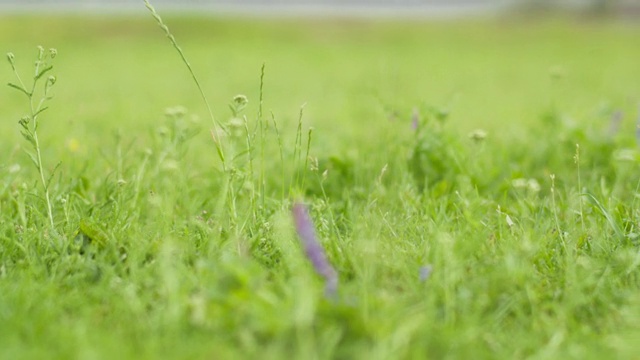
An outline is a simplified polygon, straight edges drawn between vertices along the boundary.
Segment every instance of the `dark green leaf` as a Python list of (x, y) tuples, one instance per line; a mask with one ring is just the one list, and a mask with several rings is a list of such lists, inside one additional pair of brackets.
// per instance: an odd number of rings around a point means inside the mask
[(26, 140), (30, 143), (35, 146), (35, 142), (33, 137), (30, 132), (26, 131), (21, 131), (21, 133)]
[(90, 243), (98, 245), (100, 247), (106, 245), (108, 239), (108, 235), (96, 224), (87, 220), (81, 220), (79, 225), (80, 229), (79, 228), (80, 233), (85, 235), (89, 239)]
[(39, 79), (49, 71), (53, 69), (53, 67), (51, 64), (40, 71), (34, 78), (35, 81), (39, 80)]
[(44, 107), (36, 111), (33, 115), (34, 117), (39, 115), (41, 113), (48, 109), (48, 107)]
[(589, 200), (599, 211), (606, 219), (609, 224), (617, 236), (622, 239), (624, 236), (623, 232), (620, 228), (615, 220), (611, 214), (596, 198), (596, 197), (589, 193), (585, 193), (582, 195), (586, 196)]
[(46, 187), (44, 188), (48, 189), (50, 185), (54, 175), (58, 169), (61, 165), (61, 162), (58, 162), (54, 168), (51, 172), (50, 176), (49, 177), (46, 182)]
[(22, 92), (29, 97), (31, 97), (31, 93), (30, 93), (26, 90), (20, 86), (12, 83), (8, 83), (7, 85), (21, 92)]
[(40, 167), (38, 162), (35, 156), (31, 153), (27, 151), (25, 151), (35, 166), (38, 170), (39, 172)]

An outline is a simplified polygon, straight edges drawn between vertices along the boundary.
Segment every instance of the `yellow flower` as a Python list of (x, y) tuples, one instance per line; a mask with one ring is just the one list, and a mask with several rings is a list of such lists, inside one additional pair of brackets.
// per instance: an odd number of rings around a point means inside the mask
[(80, 146), (80, 145), (79, 141), (75, 138), (70, 138), (67, 142), (67, 148), (70, 152), (74, 153), (78, 151)]

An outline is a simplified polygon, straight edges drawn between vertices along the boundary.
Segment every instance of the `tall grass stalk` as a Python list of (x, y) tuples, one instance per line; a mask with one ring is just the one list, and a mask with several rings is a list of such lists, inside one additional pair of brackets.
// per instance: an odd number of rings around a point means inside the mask
[(215, 138), (214, 144), (215, 144), (218, 155), (222, 163), (223, 171), (226, 171), (226, 163), (224, 153), (221, 142), (221, 138), (218, 129), (223, 127), (216, 121), (209, 103), (202, 87), (190, 63), (187, 59), (182, 49), (178, 44), (176, 39), (155, 9), (148, 0), (143, 0), (146, 6), (171, 43), (174, 48), (178, 53), (182, 61), (185, 65), (198, 89), (200, 95), (207, 108), (210, 118), (213, 124), (212, 132)]
[(580, 222), (583, 233), (585, 232), (585, 225), (584, 218), (583, 203), (582, 190), (583, 192), (582, 185), (580, 167), (580, 148), (579, 144), (576, 144), (576, 152), (574, 158), (577, 168), (577, 174), (579, 201)]
[(302, 154), (302, 120), (304, 113), (304, 108), (307, 104), (303, 104), (300, 108), (296, 133), (293, 156), (294, 166), (296, 170), (295, 180), (293, 186), (300, 186), (300, 168), (301, 162), (300, 158)]
[(279, 152), (281, 167), (281, 200), (284, 201), (285, 193), (285, 172), (284, 149), (283, 144), (274, 114), (271, 112), (271, 118), (276, 136), (278, 144)]
[(558, 235), (563, 242), (563, 248), (565, 245), (564, 241), (565, 239), (564, 233), (562, 230), (560, 226), (557, 210), (556, 200), (555, 198), (556, 194), (555, 179), (555, 174), (550, 174), (551, 184), (551, 198), (552, 202), (554, 219)]
[(310, 150), (311, 142), (312, 138), (313, 128), (309, 128), (308, 133), (307, 143), (307, 147), (305, 156), (305, 160), (303, 170), (303, 174), (301, 188), (305, 187), (306, 176), (304, 175), (308, 169), (309, 164), (308, 163), (310, 154)]
[(259, 90), (259, 103), (257, 119), (259, 128), (260, 144), (260, 164), (259, 187), (260, 200), (262, 209), (263, 212), (265, 208), (265, 193), (266, 189), (265, 172), (265, 168), (264, 164), (265, 158), (264, 154), (265, 138), (266, 128), (267, 124), (263, 118), (263, 98), (265, 69), (265, 65), (263, 62), (261, 69), (260, 83)]
[[(255, 138), (255, 131), (252, 133), (249, 128), (248, 120), (246, 116), (243, 116), (243, 121), (245, 133), (246, 151), (248, 159), (249, 173), (249, 178), (252, 184), (255, 178), (255, 173), (253, 159), (254, 156), (253, 151), (253, 141)], [(251, 188), (251, 196), (250, 198), (252, 213), (254, 216), (256, 213), (255, 209), (256, 201), (256, 190), (253, 185)], [(260, 192), (260, 188), (258, 186), (258, 192)]]

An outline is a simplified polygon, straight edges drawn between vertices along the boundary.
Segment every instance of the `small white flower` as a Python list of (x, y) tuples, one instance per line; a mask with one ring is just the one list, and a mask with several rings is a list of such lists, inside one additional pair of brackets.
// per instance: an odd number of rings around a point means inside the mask
[(310, 171), (318, 171), (319, 167), (318, 166), (318, 159), (319, 158), (310, 156), (309, 159), (309, 163)]
[(488, 135), (488, 134), (485, 130), (481, 129), (477, 129), (468, 134), (469, 138), (475, 141), (479, 142), (485, 139)]
[(515, 188), (526, 188), (528, 180), (524, 178), (517, 178), (512, 180), (512, 186)]
[(186, 108), (182, 106), (173, 106), (175, 107), (170, 107), (165, 109), (165, 114), (166, 116), (175, 117), (179, 117), (183, 116), (188, 112)]
[(506, 214), (505, 219), (507, 223), (507, 224), (510, 228), (514, 226), (512, 225), (516, 225), (515, 224), (508, 214)]
[(248, 99), (245, 95), (241, 94), (237, 94), (239, 95), (234, 96), (233, 101), (236, 105), (237, 106), (244, 106), (248, 103)]
[(537, 180), (533, 178), (515, 178), (517, 179), (513, 179), (511, 183), (514, 188), (521, 189), (525, 189), (529, 190), (533, 192), (539, 192), (540, 190), (540, 186)]
[(539, 192), (540, 190), (540, 186), (537, 180), (532, 178), (527, 180), (527, 185), (528, 189), (534, 192)]
[(21, 166), (18, 164), (14, 164), (10, 166), (8, 170), (10, 174), (13, 174), (19, 172), (21, 170)]
[(627, 148), (625, 149), (621, 149), (615, 152), (614, 155), (614, 159), (620, 161), (628, 161), (632, 162), (638, 160), (638, 154), (636, 150)]

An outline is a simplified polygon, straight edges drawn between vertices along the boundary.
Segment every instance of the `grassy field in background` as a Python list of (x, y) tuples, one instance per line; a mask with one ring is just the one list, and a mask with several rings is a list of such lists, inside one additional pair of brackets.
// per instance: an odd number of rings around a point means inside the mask
[[(212, 139), (213, 123), (186, 67), (151, 16), (0, 16), (0, 51), (14, 54), (16, 68), (28, 83), (38, 46), (58, 49), (51, 74), (57, 76), (48, 109), (40, 115), (38, 133), (54, 223), (51, 228), (41, 178), (25, 151), (34, 151), (20, 133), (19, 119), (30, 112), (25, 95), (3, 84), (0, 92), (0, 358), (380, 358), (633, 358), (640, 350), (640, 161), (637, 126), (640, 116), (640, 25), (609, 20), (508, 18), (458, 21), (388, 21), (356, 19), (255, 19), (164, 16), (193, 67), (220, 126)], [(322, 282), (304, 256), (290, 215), (294, 200), (307, 204), (321, 242), (340, 279), (337, 297), (325, 297)], [(8, 61), (2, 61), (0, 83), (17, 83)], [(420, 279), (425, 267), (432, 269), (428, 279)], [(215, 146), (225, 151), (224, 167)]]

